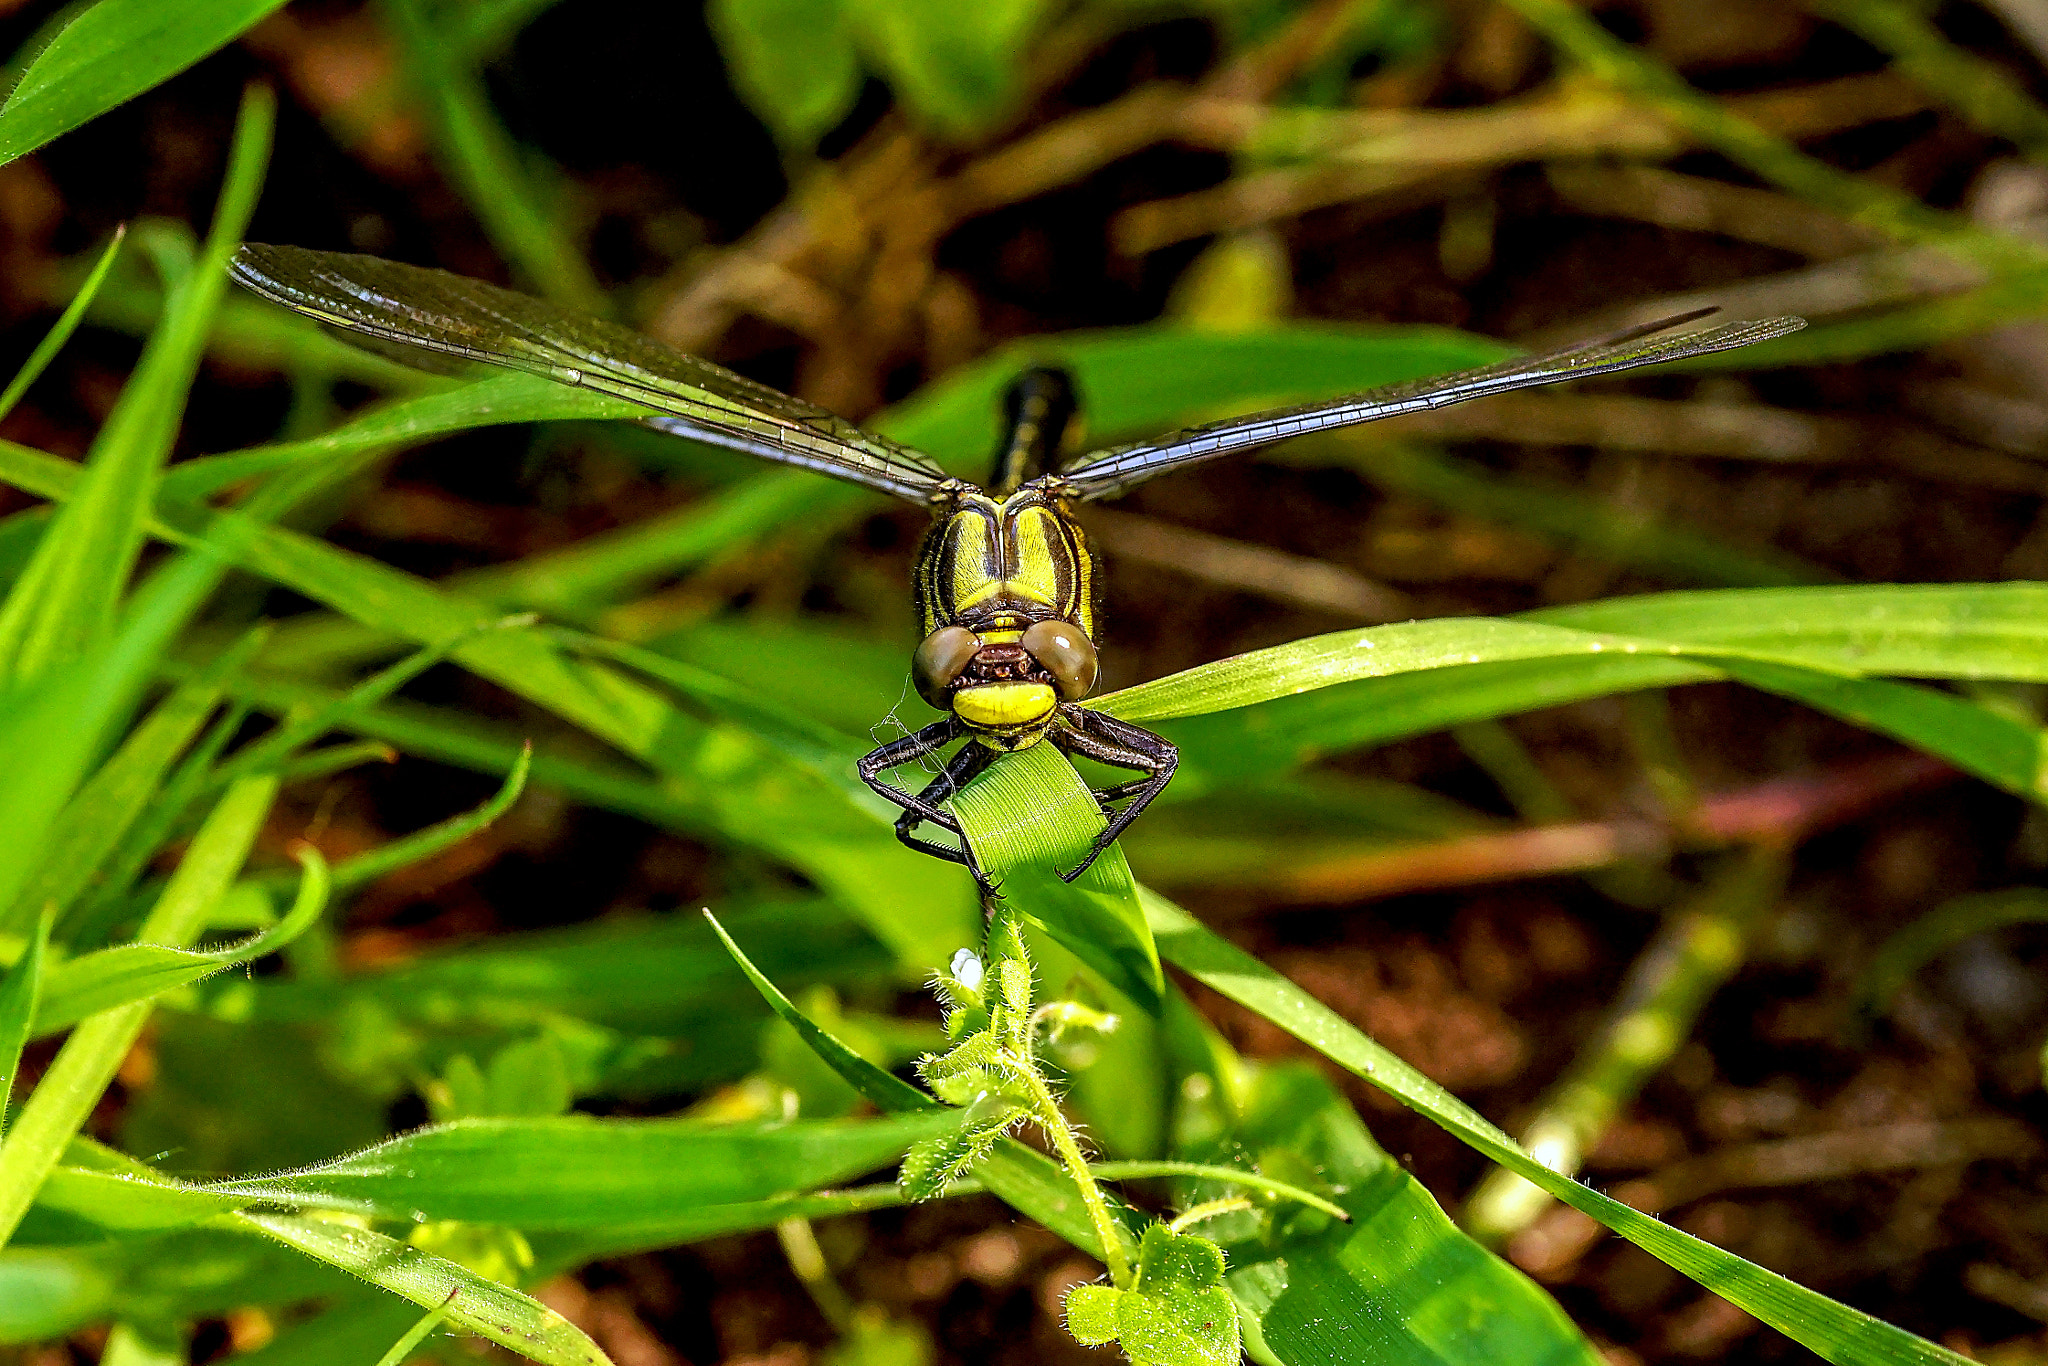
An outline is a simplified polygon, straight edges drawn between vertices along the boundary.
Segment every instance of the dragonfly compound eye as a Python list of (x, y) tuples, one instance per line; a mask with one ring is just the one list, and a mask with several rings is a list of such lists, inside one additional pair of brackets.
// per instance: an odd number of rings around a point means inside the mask
[(1093, 689), (1098, 673), (1098, 656), (1094, 645), (1080, 628), (1064, 620), (1053, 619), (1035, 623), (1026, 630), (1019, 643), (1031, 656), (1053, 676), (1062, 700), (1072, 702), (1084, 698)]
[(975, 633), (956, 625), (948, 625), (934, 632), (921, 643), (913, 656), (913, 680), (918, 693), (931, 705), (941, 710), (947, 709), (954, 682), (973, 658), (981, 643)]

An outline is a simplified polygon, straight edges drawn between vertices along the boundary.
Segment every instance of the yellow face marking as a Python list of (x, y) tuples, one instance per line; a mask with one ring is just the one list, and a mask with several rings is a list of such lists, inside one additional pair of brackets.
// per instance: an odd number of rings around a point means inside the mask
[(1000, 683), (961, 689), (954, 694), (952, 704), (955, 714), (968, 725), (990, 729), (1003, 729), (1026, 726), (1051, 716), (1057, 701), (1053, 687), (1040, 683)]

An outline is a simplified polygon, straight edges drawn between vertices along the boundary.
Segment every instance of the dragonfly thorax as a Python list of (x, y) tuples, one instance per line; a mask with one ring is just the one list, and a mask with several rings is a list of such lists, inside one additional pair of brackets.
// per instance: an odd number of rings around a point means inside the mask
[(914, 592), (922, 630), (928, 636), (945, 625), (960, 625), (976, 631), (1023, 630), (1035, 622), (1057, 618), (1078, 626), (1092, 640), (1096, 634), (1097, 563), (1086, 537), (1048, 482), (1033, 482), (1002, 499), (976, 490), (963, 494), (941, 511), (919, 547)]

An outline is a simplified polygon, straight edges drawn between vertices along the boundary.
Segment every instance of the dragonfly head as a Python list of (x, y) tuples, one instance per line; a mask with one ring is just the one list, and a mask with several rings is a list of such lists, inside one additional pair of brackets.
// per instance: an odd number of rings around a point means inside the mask
[(1036, 742), (1050, 726), (1060, 702), (1080, 701), (1093, 688), (1097, 674), (1097, 655), (1092, 642), (1080, 628), (1062, 619), (1031, 622), (994, 622), (977, 631), (956, 623), (938, 628), (920, 646), (913, 660), (913, 679), (921, 695), (935, 707), (949, 710), (986, 742), (1001, 750), (1018, 750)]

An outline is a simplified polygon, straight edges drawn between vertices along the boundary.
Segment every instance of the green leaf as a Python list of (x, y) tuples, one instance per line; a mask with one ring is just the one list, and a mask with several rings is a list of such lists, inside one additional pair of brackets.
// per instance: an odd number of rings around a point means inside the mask
[(181, 0), (174, 5), (152, 0), (100, 0), (63, 29), (26, 70), (0, 110), (0, 164), (14, 160), (162, 82), (229, 43), (282, 4), (284, 0)]
[[(1247, 1155), (1327, 1184), (1350, 1215), (1350, 1224), (1333, 1224), (1317, 1213), (1276, 1207), (1260, 1221), (1234, 1215), (1204, 1225), (1230, 1252), (1230, 1286), (1267, 1348), (1288, 1363), (1342, 1363), (1355, 1360), (1367, 1343), (1373, 1360), (1429, 1366), (1488, 1366), (1501, 1361), (1598, 1366), (1599, 1356), (1546, 1292), (1456, 1227), (1424, 1186), (1375, 1143), (1352, 1107), (1320, 1073), (1305, 1064), (1259, 1068), (1241, 1090), (1241, 1107), (1235, 1120), (1197, 1147)], [(1232, 1224), (1256, 1226), (1250, 1236), (1225, 1236)], [(1202, 1182), (1197, 1198), (1229, 1192)]]
[(752, 962), (707, 908), (703, 914), (723, 946), (753, 987), (775, 1014), (862, 1096), (886, 1113), (914, 1113), (939, 1109), (938, 1104), (905, 1081), (881, 1069), (810, 1020)]
[(63, 1030), (89, 1015), (152, 998), (239, 964), (252, 962), (286, 946), (315, 923), (326, 905), (329, 883), (325, 862), (311, 845), (297, 850), (303, 869), (300, 891), (291, 910), (277, 925), (234, 946), (217, 950), (193, 950), (148, 943), (135, 943), (102, 950), (59, 964), (50, 972), (34, 1023), (37, 1037)]
[(740, 93), (786, 147), (806, 151), (850, 113), (860, 91), (862, 75), (853, 37), (841, 0), (712, 0), (705, 15), (724, 53), (728, 72)]
[(43, 965), (54, 915), (53, 909), (46, 909), (36, 919), (27, 944), (0, 984), (0, 1133), (4, 1133), (4, 1122), (13, 1085), (17, 1078), (23, 1049), (30, 1035), (30, 1027), (37, 1011), (43, 980)]
[(241, 1213), (230, 1217), (233, 1226), (264, 1235), (428, 1309), (448, 1308), (448, 1321), (545, 1366), (610, 1366), (610, 1359), (575, 1326), (538, 1301), (443, 1258), (375, 1232), (348, 1224), (286, 1215)]
[(984, 870), (1006, 900), (1018, 906), (1131, 999), (1154, 1009), (1165, 982), (1122, 850), (1111, 847), (1073, 884), (1059, 876), (1081, 863), (1105, 821), (1081, 777), (1057, 748), (1043, 743), (1000, 758), (950, 801)]
[(1542, 1166), (1503, 1132), (1270, 968), (1207, 931), (1171, 903), (1148, 893), (1145, 900), (1164, 957), (1182, 970), (1267, 1019), (1428, 1118), (1476, 1150), (1620, 1234), (1689, 1277), (1831, 1361), (1839, 1363), (1940, 1363), (1962, 1366), (1962, 1357), (1828, 1298), (1682, 1232)]
[(944, 135), (962, 139), (982, 131), (1009, 110), (1019, 90), (1026, 48), (1046, 10), (1045, 0), (988, 0), (970, 7), (947, 0), (843, 0), (855, 23), (861, 47), (880, 69), (902, 103), (922, 122)]
[(1116, 1341), (1135, 1366), (1233, 1366), (1241, 1360), (1242, 1344), (1235, 1304), (1224, 1284), (1224, 1256), (1216, 1244), (1198, 1235), (1175, 1233), (1162, 1223), (1149, 1225), (1142, 1239), (1136, 1283), (1127, 1291), (1099, 1285), (1080, 1285), (1070, 1292), (1066, 1304), (1068, 1329), (1086, 1346)]
[(876, 1119), (727, 1124), (688, 1119), (602, 1121), (584, 1117), (467, 1120), (412, 1132), (345, 1158), (278, 1175), (215, 1183), (207, 1191), (289, 1203), (301, 1193), (348, 1199), (392, 1217), (448, 1219), (532, 1229), (590, 1229), (614, 1222), (649, 1222), (689, 1216), (706, 1206), (728, 1205), (840, 1182), (895, 1162), (911, 1143), (957, 1125), (957, 1112), (937, 1111)]

